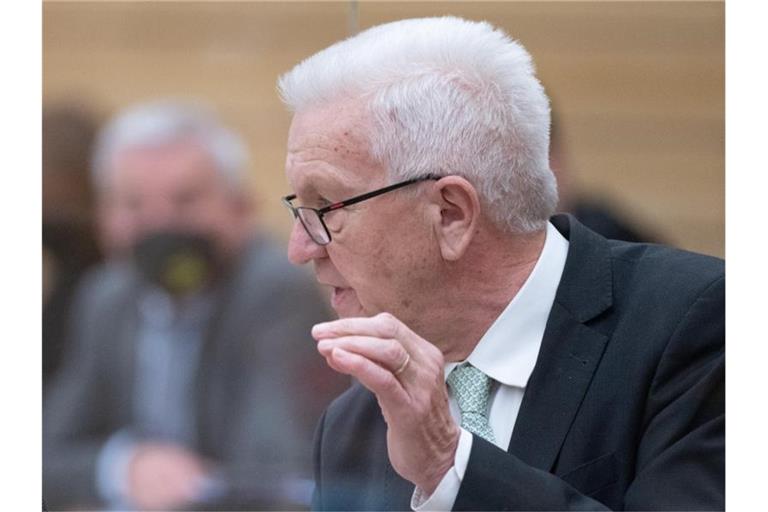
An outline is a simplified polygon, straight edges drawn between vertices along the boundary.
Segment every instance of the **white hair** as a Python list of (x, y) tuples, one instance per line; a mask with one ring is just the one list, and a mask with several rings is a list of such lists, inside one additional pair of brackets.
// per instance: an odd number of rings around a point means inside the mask
[(192, 139), (201, 145), (211, 158), (220, 176), (233, 191), (243, 190), (247, 182), (249, 156), (242, 140), (236, 133), (224, 126), (210, 108), (199, 103), (174, 99), (163, 99), (134, 105), (121, 111), (101, 129), (95, 143), (92, 159), (92, 180), (98, 190), (106, 186), (111, 173), (114, 156), (125, 149), (148, 147), (160, 147)]
[(476, 187), (491, 220), (512, 233), (525, 233), (543, 229), (556, 207), (558, 199), (555, 177), (549, 167), (549, 100), (536, 76), (531, 57), (520, 44), (486, 22), (475, 22), (453, 17), (402, 20), (377, 26), (327, 48), (303, 61), (279, 79), (278, 88), (284, 103), (296, 114), (334, 101), (362, 99), (368, 110), (374, 127), (369, 140), (371, 155), (388, 169), (391, 180), (402, 180), (426, 174), (463, 176)]

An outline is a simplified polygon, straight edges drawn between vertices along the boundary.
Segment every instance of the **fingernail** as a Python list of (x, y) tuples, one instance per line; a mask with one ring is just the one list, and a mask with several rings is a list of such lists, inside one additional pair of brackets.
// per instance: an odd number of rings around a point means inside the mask
[(325, 340), (321, 340), (317, 343), (317, 347), (318, 351), (323, 352), (327, 351), (329, 348), (330, 342)]
[(327, 329), (327, 323), (320, 323), (313, 326), (311, 331), (312, 337), (316, 338), (321, 335), (324, 334)]

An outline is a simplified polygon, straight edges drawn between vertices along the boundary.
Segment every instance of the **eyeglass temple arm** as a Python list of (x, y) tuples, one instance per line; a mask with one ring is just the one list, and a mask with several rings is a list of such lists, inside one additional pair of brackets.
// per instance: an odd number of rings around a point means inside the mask
[(332, 204), (317, 210), (319, 214), (324, 214), (331, 211), (355, 204), (371, 198), (408, 185), (416, 182), (430, 180), (439, 180), (440, 176), (428, 175), (398, 183), (351, 198), (350, 199)]

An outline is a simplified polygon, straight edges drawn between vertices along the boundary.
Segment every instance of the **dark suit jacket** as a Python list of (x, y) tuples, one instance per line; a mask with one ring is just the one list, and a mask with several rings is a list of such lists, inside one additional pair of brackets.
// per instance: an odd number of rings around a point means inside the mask
[[(552, 223), (571, 242), (566, 265), (548, 321), (539, 357), (527, 388), (507, 452), (475, 436), (466, 473), (454, 506), (456, 510), (677, 509), (724, 509), (724, 266), (722, 260), (658, 246), (609, 241), (592, 232), (569, 216), (556, 216)], [(314, 508), (330, 510), (409, 510), (413, 485), (397, 475), (387, 459), (386, 428), (375, 397), (358, 383), (330, 405), (316, 432)]]
[[(218, 464), (229, 487), (223, 502), (207, 503), (202, 508), (281, 507), (279, 482), (288, 475), (311, 475), (311, 438), (317, 419), (332, 398), (346, 389), (349, 380), (331, 371), (317, 353), (309, 332), (314, 323), (329, 319), (329, 312), (310, 278), (288, 263), (282, 250), (263, 238), (254, 240), (226, 280), (221, 284), (213, 318), (206, 327), (198, 372), (195, 379), (194, 404), (196, 440), (190, 448)], [(130, 266), (117, 264), (99, 269), (85, 280), (74, 305), (71, 329), (73, 348), (58, 379), (51, 383), (44, 405), (44, 496), (51, 509), (72, 505), (91, 507), (100, 505), (95, 486), (96, 460), (107, 438), (120, 429), (129, 429), (140, 438), (133, 421), (135, 372), (139, 323), (137, 303), (143, 284)]]

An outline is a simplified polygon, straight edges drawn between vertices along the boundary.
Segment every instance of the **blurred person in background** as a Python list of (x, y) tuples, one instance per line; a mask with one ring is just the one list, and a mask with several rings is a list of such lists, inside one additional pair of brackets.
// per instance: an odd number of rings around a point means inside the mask
[(94, 114), (78, 101), (44, 104), (42, 126), (42, 161), (43, 195), (42, 208), (43, 292), (42, 332), (43, 340), (43, 374), (44, 384), (48, 383), (58, 368), (66, 348), (66, 322), (73, 293), (80, 278), (89, 267), (101, 259), (94, 228), (93, 200), (88, 171), (91, 148), (98, 124)]
[(85, 278), (72, 309), (70, 336), (73, 345), (44, 407), (44, 497), (50, 510), (65, 508), (176, 509), (300, 508), (308, 504), (308, 479), (312, 431), (323, 407), (346, 386), (348, 380), (326, 369), (316, 354), (308, 329), (328, 316), (327, 308), (312, 280), (289, 265), (281, 249), (254, 228), (245, 147), (237, 135), (221, 124), (210, 110), (198, 105), (168, 99), (136, 105), (120, 113), (99, 132), (92, 161), (102, 237), (110, 260)]
[(553, 110), (550, 132), (550, 167), (556, 176), (559, 196), (558, 211), (570, 213), (587, 227), (606, 238), (631, 242), (662, 243), (661, 239), (645, 227), (641, 227), (628, 219), (626, 214), (622, 212), (604, 196), (586, 195), (575, 188), (574, 181), (576, 173), (569, 159), (563, 134), (557, 114)]

